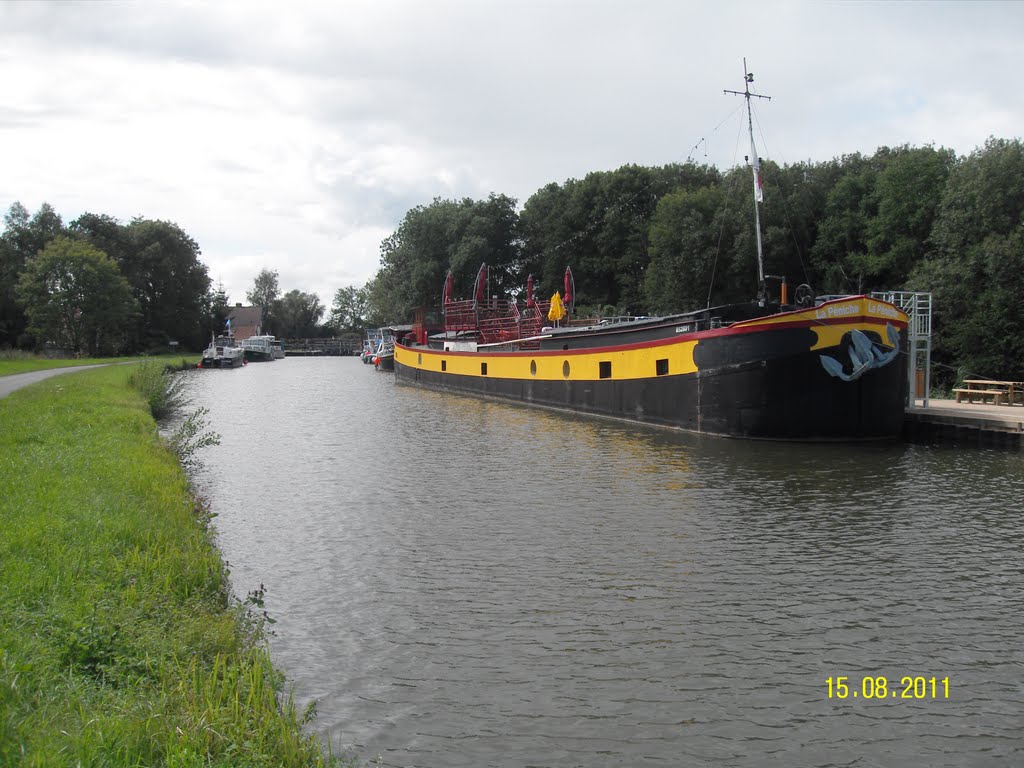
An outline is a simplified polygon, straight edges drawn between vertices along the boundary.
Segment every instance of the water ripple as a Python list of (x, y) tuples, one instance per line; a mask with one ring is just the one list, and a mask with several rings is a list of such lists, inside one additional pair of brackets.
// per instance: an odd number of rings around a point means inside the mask
[[(239, 594), (264, 582), (276, 624), (272, 650), (304, 701), (318, 700), (318, 727), (339, 749), (392, 766), (432, 768), (463, 766), (976, 766), (1024, 764), (1024, 652), (1018, 636), (1024, 600), (1024, 459), (1016, 454), (903, 446), (790, 446), (678, 435), (394, 386), (392, 377), (345, 359), (296, 359), (189, 377), (196, 404), (208, 406), (222, 445), (208, 451), (199, 482), (213, 500), (219, 537)], [(949, 680), (949, 697), (902, 698), (902, 677)], [(850, 696), (828, 698), (827, 679), (846, 677)], [(876, 678), (885, 678), (885, 698), (870, 698)]]

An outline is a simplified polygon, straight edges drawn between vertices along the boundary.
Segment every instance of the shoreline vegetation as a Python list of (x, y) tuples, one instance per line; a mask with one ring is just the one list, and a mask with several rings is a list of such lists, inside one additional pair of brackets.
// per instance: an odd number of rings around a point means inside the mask
[(46, 380), (0, 400), (0, 605), (0, 764), (34, 766), (267, 766), (342, 766), (308, 726), (314, 711), (298, 712), (268, 651), (261, 585), (243, 602), (231, 597), (227, 567), (213, 542), (212, 511), (193, 491), (177, 453), (160, 437), (147, 399), (129, 382), (144, 366), (110, 366)]

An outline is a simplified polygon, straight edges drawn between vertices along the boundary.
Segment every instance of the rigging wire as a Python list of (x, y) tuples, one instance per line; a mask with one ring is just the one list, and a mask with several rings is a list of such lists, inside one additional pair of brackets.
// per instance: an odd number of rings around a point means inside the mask
[[(788, 196), (784, 193), (776, 175), (773, 181), (773, 188), (778, 194), (778, 198), (781, 202), (783, 216), (793, 241), (794, 249), (798, 258), (803, 275), (805, 284), (811, 282), (807, 265), (804, 259), (803, 251), (796, 235), (796, 230)], [(772, 155), (760, 121), (756, 104), (753, 109), (754, 119), (762, 145), (765, 149), (766, 157), (771, 160)], [(785, 159), (782, 164), (785, 165)]]
[[(542, 262), (563, 248), (590, 235), (606, 223), (610, 215), (624, 209), (657, 185), (664, 185), (669, 192), (673, 186), (673, 179), (652, 179), (632, 194), (605, 208), (601, 215), (557, 244), (548, 247), (536, 254), (535, 258)], [(712, 274), (708, 289), (708, 306), (710, 306), (718, 260), (724, 240), (729, 198), (727, 194), (726, 199), (726, 208), (723, 212), (712, 268)], [(739, 103), (726, 114), (714, 127), (710, 133), (717, 134), (721, 128), (743, 110), (745, 104)], [(706, 137), (700, 137), (690, 150), (683, 165), (687, 165), (693, 163), (693, 156), (703, 144), (706, 158), (708, 143)], [(737, 135), (732, 166), (738, 166), (736, 159), (739, 155), (739, 144), (743, 131), (742, 121), (737, 121)], [(797, 244), (798, 255), (807, 280), (807, 272), (802, 255)], [(641, 219), (642, 212), (635, 211), (630, 222), (635, 223)], [(644, 220), (650, 220), (650, 214), (643, 216)], [(661, 167), (668, 168), (670, 164)]]
[[(538, 254), (538, 258), (543, 258), (592, 232), (606, 220), (609, 213), (620, 210), (658, 183), (670, 184), (670, 180), (653, 180), (629, 197), (617, 204), (606, 208), (601, 219), (593, 221), (583, 229), (570, 236), (561, 242), (544, 250)], [(715, 125), (710, 133), (715, 134), (738, 113), (742, 111), (742, 104), (732, 109)], [(703, 144), (705, 148), (705, 157), (707, 157), (707, 140), (702, 136), (690, 150), (683, 165), (690, 164), (695, 151)], [(639, 219), (639, 214), (634, 214), (634, 220)]]

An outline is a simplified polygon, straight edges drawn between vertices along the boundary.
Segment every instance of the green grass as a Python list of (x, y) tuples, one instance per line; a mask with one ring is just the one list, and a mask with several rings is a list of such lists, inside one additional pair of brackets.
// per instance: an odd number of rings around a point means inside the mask
[(252, 766), (328, 766), (319, 738), (304, 731), (302, 719), (283, 692), (283, 680), (271, 663), (259, 619), (229, 598), (224, 564), (207, 528), (210, 513), (194, 495), (175, 456), (161, 442), (145, 401), (128, 383), (133, 366), (112, 366), (43, 382), (0, 399), (0, 658), (0, 765), (48, 766)]
[(6, 350), (0, 350), (0, 376), (57, 368), (105, 363), (119, 363), (137, 360), (160, 360), (177, 368), (194, 367), (201, 357), (195, 354), (183, 355), (166, 355), (146, 357), (96, 358), (66, 359), (48, 359), (22, 352)]

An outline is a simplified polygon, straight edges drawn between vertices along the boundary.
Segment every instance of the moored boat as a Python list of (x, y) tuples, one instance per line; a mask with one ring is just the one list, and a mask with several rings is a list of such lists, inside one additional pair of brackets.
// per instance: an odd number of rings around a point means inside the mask
[(907, 314), (889, 302), (865, 296), (805, 300), (803, 305), (767, 302), (724, 306), (681, 315), (545, 329), (541, 334), (500, 341), (458, 339), (462, 332), (444, 330), (440, 347), (400, 339), (394, 350), (397, 382), (492, 397), (717, 435), (798, 440), (848, 440), (894, 438), (901, 433), (907, 387), (905, 345)]
[(246, 360), (250, 362), (264, 362), (276, 359), (275, 350), (276, 339), (273, 335), (259, 334), (242, 340), (239, 345), (243, 350)]
[(372, 357), (372, 362), (376, 370), (381, 371), (394, 371), (395, 336), (387, 334), (381, 340)]
[(361, 355), (363, 363), (373, 364), (377, 371), (394, 371), (394, 353), (396, 337), (409, 332), (413, 329), (413, 325), (392, 325), (381, 328), (368, 330)]
[(360, 356), (363, 364), (373, 364), (375, 355), (379, 347), (383, 340), (385, 329), (368, 329), (366, 339), (364, 339), (362, 351)]
[[(663, 316), (581, 321), (572, 317), (574, 293), (571, 270), (566, 269), (563, 294), (556, 293), (548, 303), (532, 299), (532, 278), (527, 279), (525, 307), (487, 295), (485, 265), (479, 270), (472, 300), (453, 301), (450, 271), (442, 291), (443, 324), (432, 328), (421, 311), (413, 330), (395, 343), (394, 364), (397, 382), (722, 436), (795, 440), (859, 440), (896, 438), (902, 431), (907, 393), (907, 314), (892, 302), (868, 295), (816, 296), (808, 285), (799, 286), (791, 298), (785, 278), (765, 277), (758, 213), (756, 217), (759, 293), (752, 301)], [(758, 162), (753, 152), (755, 214), (761, 197)], [(750, 125), (750, 86), (744, 91)]]
[(246, 363), (244, 351), (241, 347), (237, 346), (229, 326), (225, 333), (212, 338), (211, 342), (202, 355), (198, 368), (235, 368), (240, 367)]

